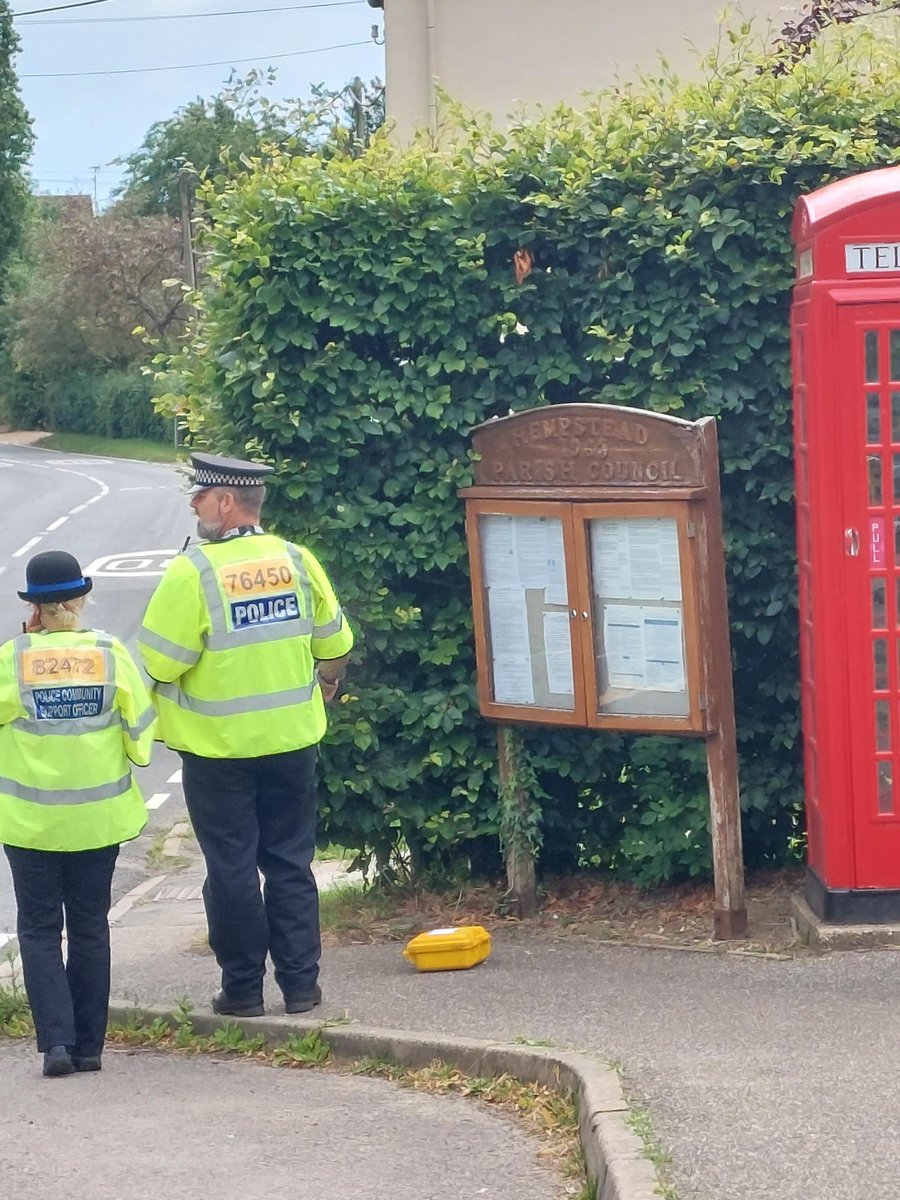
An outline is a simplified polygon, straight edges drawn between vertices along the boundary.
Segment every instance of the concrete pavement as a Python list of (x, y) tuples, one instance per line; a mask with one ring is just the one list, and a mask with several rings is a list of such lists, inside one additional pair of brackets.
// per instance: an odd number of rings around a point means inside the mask
[[(521, 931), (496, 935), (493, 957), (473, 971), (420, 975), (403, 959), (400, 944), (327, 948), (323, 959), (324, 1017), (345, 1016), (362, 1026), (390, 1026), (415, 1032), (512, 1041), (545, 1040), (619, 1064), (632, 1102), (647, 1110), (658, 1138), (671, 1153), (678, 1200), (895, 1200), (900, 1188), (900, 1105), (900, 955), (884, 950), (782, 961), (741, 956), (595, 946), (573, 938), (548, 939)], [(144, 896), (113, 931), (113, 993), (127, 1004), (174, 1005), (187, 996), (198, 1012), (209, 1012), (209, 996), (217, 983), (216, 965), (204, 946), (202, 905), (197, 898), (172, 898), (203, 878), (194, 867)], [(273, 1016), (282, 1013), (280, 997), (269, 980), (266, 1005)]]
[(560, 1200), (566, 1193), (562, 1178), (536, 1160), (536, 1141), (516, 1125), (459, 1096), (437, 1097), (396, 1087), (381, 1080), (326, 1072), (282, 1070), (234, 1059), (111, 1049), (105, 1054), (103, 1073), (46, 1081), (35, 1075), (36, 1056), (25, 1044), (0, 1041), (0, 1194), (18, 1200), (145, 1200), (148, 1196), (195, 1200), (242, 1200), (267, 1194), (306, 1200), (361, 1195), (370, 1200), (469, 1200)]

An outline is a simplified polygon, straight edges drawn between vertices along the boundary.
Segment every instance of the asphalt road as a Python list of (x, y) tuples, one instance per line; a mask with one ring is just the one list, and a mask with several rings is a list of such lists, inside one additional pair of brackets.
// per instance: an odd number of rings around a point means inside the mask
[[(34, 447), (0, 444), (0, 509), (9, 515), (0, 526), (0, 642), (18, 633), (28, 610), (15, 592), (24, 586), (25, 565), (32, 554), (56, 548), (73, 553), (94, 580), (91, 605), (87, 611), (90, 625), (120, 636), (132, 649), (147, 600), (170, 557), (195, 529), (181, 477), (173, 466), (117, 459), (67, 455)], [(179, 760), (158, 744), (152, 765), (138, 774), (151, 809), (148, 827), (139, 839), (122, 848), (114, 887), (116, 898), (138, 884), (149, 872), (146, 853), (156, 835), (184, 817), (183, 799), (177, 777)], [(14, 927), (15, 910), (6, 858), (0, 854), (0, 952)]]

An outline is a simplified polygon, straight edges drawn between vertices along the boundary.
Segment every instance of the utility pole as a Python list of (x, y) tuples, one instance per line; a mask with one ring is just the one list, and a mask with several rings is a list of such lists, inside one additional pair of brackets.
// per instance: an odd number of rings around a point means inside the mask
[(355, 153), (358, 157), (365, 151), (367, 144), (367, 124), (364, 100), (364, 86), (361, 78), (356, 76), (351, 87), (353, 99), (354, 129)]
[[(192, 216), (194, 185), (196, 178), (195, 172), (188, 167), (181, 167), (178, 172), (178, 185), (180, 205), (180, 220), (182, 236), (182, 251), (184, 278), (192, 292), (197, 289), (197, 278), (193, 239)], [(177, 409), (173, 416), (173, 434), (175, 448), (180, 445), (179, 424), (179, 414)]]
[(195, 174), (190, 169), (183, 167), (179, 169), (178, 176), (183, 252), (182, 250), (185, 279), (191, 290), (196, 290), (197, 283), (195, 258), (193, 244), (192, 217), (192, 203), (193, 191), (192, 182)]
[(101, 165), (96, 165), (89, 168), (93, 173), (93, 207), (95, 217), (100, 215), (98, 196), (98, 175), (101, 169)]

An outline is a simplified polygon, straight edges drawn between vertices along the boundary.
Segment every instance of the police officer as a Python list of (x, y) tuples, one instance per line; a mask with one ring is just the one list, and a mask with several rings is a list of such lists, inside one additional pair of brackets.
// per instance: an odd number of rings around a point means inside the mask
[[(25, 984), (47, 1077), (100, 1069), (107, 1022), (110, 981), (110, 945), (108, 921), (112, 878), (120, 843), (137, 837), (147, 821), (146, 806), (129, 764), (148, 765), (156, 716), (142, 677), (124, 646), (112, 635), (84, 630), (82, 608), (93, 584), (71, 554), (51, 550), (35, 556), (26, 567), (26, 589), (17, 594), (34, 606), (25, 633), (0, 647), (0, 838), (10, 864), (18, 909), (17, 928)], [(68, 944), (64, 967), (61, 942), (64, 915)]]
[(195, 452), (192, 505), (201, 541), (171, 562), (148, 605), (139, 639), (140, 653), (153, 681), (162, 739), (182, 756), (185, 801), (208, 868), (204, 894), (211, 946), (221, 970), (221, 990), (213, 996), (214, 1012), (231, 1015), (262, 1016), (267, 951), (289, 1013), (307, 1012), (322, 1001), (318, 981), (320, 943), (317, 889), (312, 871), (316, 820), (315, 776), (316, 747), (327, 727), (323, 701), (333, 699), (353, 638), (325, 572), (310, 550), (265, 533), (259, 523), (269, 466)]

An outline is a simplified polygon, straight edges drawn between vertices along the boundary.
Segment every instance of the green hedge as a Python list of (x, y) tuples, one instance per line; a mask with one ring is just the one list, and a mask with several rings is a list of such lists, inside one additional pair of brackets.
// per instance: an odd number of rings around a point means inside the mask
[[(467, 432), (473, 424), (511, 409), (572, 400), (628, 404), (690, 418), (719, 417), (747, 862), (782, 862), (796, 832), (801, 800), (788, 336), (792, 259), (790, 223), (796, 197), (838, 177), (896, 161), (900, 130), (900, 74), (889, 50), (865, 31), (846, 35), (778, 75), (739, 50), (697, 84), (657, 83), (603, 98), (585, 115), (564, 109), (507, 135), (477, 127), (455, 149), (395, 151), (381, 141), (361, 160), (280, 159), (209, 198), (207, 254), (213, 285), (201, 302), (199, 332), (168, 367), (181, 377), (197, 436), (212, 446), (266, 455), (278, 467), (270, 511), (278, 527), (321, 553), (360, 632), (360, 648), (324, 752), (324, 834), (386, 858), (402, 836), (420, 865), (469, 870), (496, 864), (498, 826), (495, 732), (476, 712), (463, 511), (455, 492), (471, 480)], [(649, 882), (703, 873), (710, 863), (703, 747), (686, 741), (535, 729), (525, 740), (545, 792), (543, 867), (591, 864)], [(518, 285), (512, 257), (520, 245), (532, 250), (536, 269)]]
[(116, 438), (146, 438), (164, 441), (171, 436), (171, 424), (153, 408), (153, 380), (141, 374), (139, 368), (92, 372), (71, 371), (51, 380), (32, 378), (26, 375), (11, 377), (5, 400), (6, 417), (16, 428), (47, 429), (57, 432), (83, 433)]

